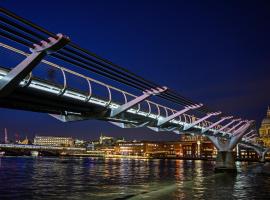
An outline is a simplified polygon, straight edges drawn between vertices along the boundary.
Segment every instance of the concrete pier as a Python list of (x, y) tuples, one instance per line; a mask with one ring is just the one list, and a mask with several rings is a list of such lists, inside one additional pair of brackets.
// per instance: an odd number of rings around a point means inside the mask
[(216, 160), (215, 172), (226, 172), (233, 173), (237, 172), (235, 161), (235, 156), (233, 152), (231, 151), (218, 151), (217, 157)]

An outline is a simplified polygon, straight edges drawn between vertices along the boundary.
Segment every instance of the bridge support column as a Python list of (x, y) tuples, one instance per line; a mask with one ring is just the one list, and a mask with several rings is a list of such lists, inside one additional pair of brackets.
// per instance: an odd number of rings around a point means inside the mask
[(266, 154), (269, 150), (269, 148), (266, 148), (266, 149), (262, 151), (258, 150), (257, 149), (257, 153), (259, 156), (259, 162), (264, 163), (265, 162), (265, 158)]
[(214, 135), (212, 136), (208, 136), (208, 137), (212, 142), (215, 146), (217, 148), (218, 152), (216, 159), (215, 173), (216, 172), (230, 172), (234, 173), (237, 172), (237, 171), (235, 163), (235, 158), (236, 156), (233, 150), (241, 139), (247, 132), (246, 132), (250, 127), (252, 122), (248, 122), (244, 125), (236, 133), (238, 134), (231, 134), (231, 136), (226, 138), (221, 138)]
[(261, 156), (259, 160), (259, 162), (264, 163), (265, 163), (265, 156)]
[(235, 141), (235, 140), (230, 139), (226, 139), (213, 136), (208, 136), (208, 137), (212, 142), (215, 146), (218, 151), (217, 155), (216, 160), (215, 172), (226, 172), (233, 173), (237, 172), (235, 161), (235, 157), (236, 157), (235, 153), (233, 151), (234, 147), (236, 146)]
[(216, 160), (215, 172), (236, 172), (235, 156), (233, 152), (231, 151), (218, 151), (217, 157)]

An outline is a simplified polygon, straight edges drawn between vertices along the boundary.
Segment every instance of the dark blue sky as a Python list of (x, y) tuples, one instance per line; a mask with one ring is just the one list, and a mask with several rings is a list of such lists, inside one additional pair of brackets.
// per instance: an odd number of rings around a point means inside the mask
[[(215, 109), (246, 118), (259, 121), (265, 116), (267, 107), (270, 103), (270, 5), (267, 1), (142, 1), (137, 0), (121, 1), (79, 1), (53, 1), (47, 0), (45, 4), (38, 1), (1, 0), (0, 5), (40, 25), (53, 32), (61, 32), (71, 37), (72, 41), (146, 78), (179, 91), (183, 95), (206, 104)], [(89, 121), (70, 123), (62, 123), (44, 114), (1, 109), (0, 123), (0, 131), (6, 126), (12, 136), (16, 133), (31, 136), (35, 134), (45, 135), (68, 135), (82, 137), (88, 139), (96, 138), (102, 132), (107, 135), (118, 136), (123, 136), (130, 139), (175, 139), (179, 137), (173, 134), (157, 133), (144, 129), (120, 129), (105, 122)]]

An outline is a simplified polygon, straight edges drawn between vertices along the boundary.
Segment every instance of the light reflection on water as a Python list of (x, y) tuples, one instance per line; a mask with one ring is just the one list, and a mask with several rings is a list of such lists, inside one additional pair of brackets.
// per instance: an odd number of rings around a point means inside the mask
[(36, 158), (26, 157), (2, 157), (0, 160), (0, 199), (95, 199), (99, 200), (114, 199), (219, 199), (268, 199), (270, 192), (270, 176), (256, 172), (256, 169), (260, 168), (260, 164), (247, 165), (247, 163), (238, 163), (238, 168), (239, 172), (237, 175), (225, 174), (216, 174), (213, 172), (214, 168), (214, 162), (198, 161), (168, 160), (148, 160), (114, 159), (76, 158), (66, 158), (40, 157)]

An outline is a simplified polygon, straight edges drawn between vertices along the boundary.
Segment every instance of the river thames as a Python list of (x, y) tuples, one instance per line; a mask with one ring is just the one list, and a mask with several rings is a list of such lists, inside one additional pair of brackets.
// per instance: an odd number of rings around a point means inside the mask
[(35, 158), (29, 157), (1, 157), (0, 162), (0, 199), (89, 199), (106, 200), (129, 199), (222, 199), (226, 200), (231, 199), (269, 199), (270, 189), (270, 176), (262, 172), (262, 168), (263, 164), (255, 163), (237, 162), (238, 173), (234, 175), (230, 174), (214, 173), (214, 162), (209, 161), (167, 160), (106, 159), (86, 158), (73, 158), (39, 157)]

